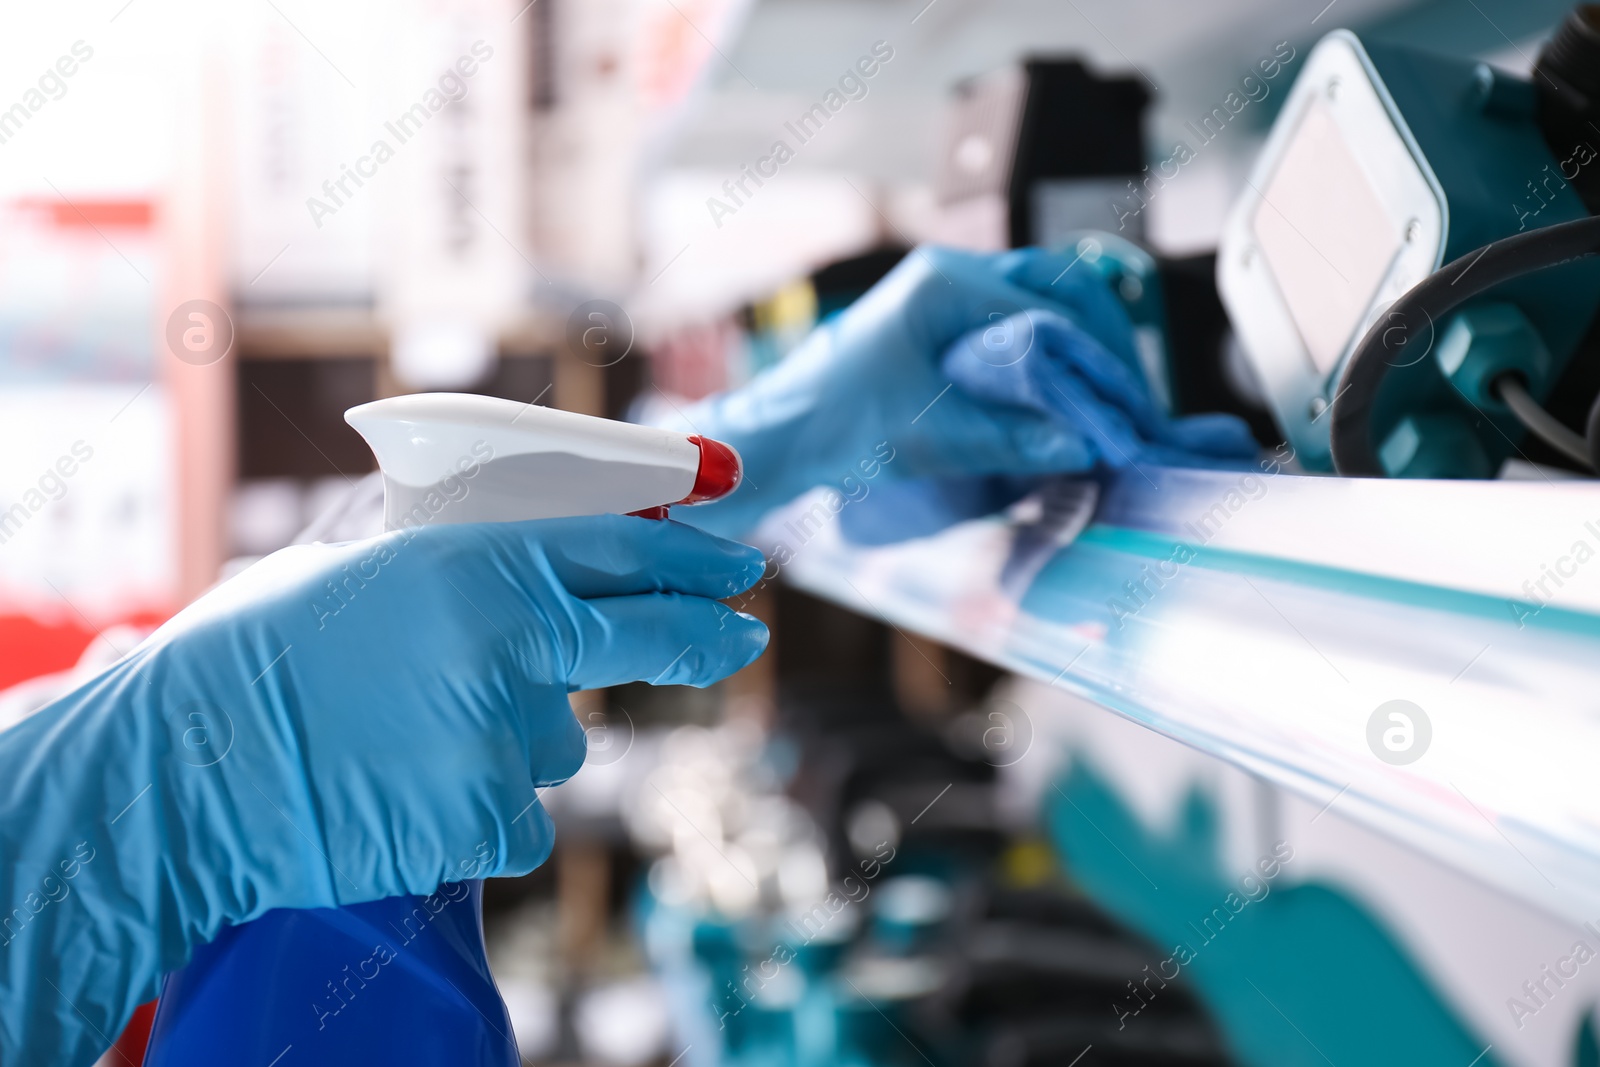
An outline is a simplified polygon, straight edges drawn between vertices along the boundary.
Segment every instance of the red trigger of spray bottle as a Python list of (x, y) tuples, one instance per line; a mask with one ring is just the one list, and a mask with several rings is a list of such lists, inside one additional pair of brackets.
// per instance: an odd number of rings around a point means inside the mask
[(641, 517), (655, 519), (667, 519), (672, 506), (711, 502), (731, 494), (742, 481), (742, 461), (737, 451), (725, 443), (698, 435), (691, 435), (686, 439), (699, 448), (700, 458), (695, 481), (689, 494), (675, 502), (629, 513)]

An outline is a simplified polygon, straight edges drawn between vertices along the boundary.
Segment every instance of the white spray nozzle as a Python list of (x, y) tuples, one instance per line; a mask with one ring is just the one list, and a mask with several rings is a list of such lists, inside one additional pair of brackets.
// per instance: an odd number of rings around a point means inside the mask
[(384, 479), (386, 526), (390, 529), (433, 522), (502, 521), (644, 511), (706, 495), (700, 490), (702, 459), (718, 449), (734, 457), (735, 474), (720, 496), (737, 485), (737, 456), (726, 446), (671, 432), (490, 397), (467, 394), (433, 393), (396, 397), (353, 407), (344, 416), (372, 448)]

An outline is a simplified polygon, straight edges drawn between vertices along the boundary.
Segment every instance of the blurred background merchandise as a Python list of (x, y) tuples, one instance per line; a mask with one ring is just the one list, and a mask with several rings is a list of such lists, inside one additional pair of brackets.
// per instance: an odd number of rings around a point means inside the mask
[[(615, 417), (677, 407), (770, 367), (924, 240), (992, 250), (1106, 229), (1155, 254), (1172, 331), (1140, 318), (1147, 273), (1113, 275), (1152, 359), (1169, 367), (1176, 410), (1235, 410), (1277, 440), (1214, 291), (1214, 252), (1229, 208), (1306, 51), (1336, 25), (1525, 71), (1566, 4), (1501, 0), (1242, 0), (1205, 4), (1095, 0), (425, 0), (203, 4), (193, 0), (99, 0), (11, 13), (1, 43), (0, 180), (0, 679), (0, 724), (121, 651), (221, 574), (285, 545), (348, 498), (372, 460), (341, 414), (355, 403), (423, 388), (473, 391)], [(486, 919), (494, 965), (528, 1062), (609, 1064), (1032, 1064), (1594, 1063), (1599, 970), (1587, 969), (1530, 1000), (1522, 985), (1572, 947), (1569, 928), (1344, 818), (1066, 695), (800, 592), (777, 580), (746, 606), (774, 627), (773, 653), (713, 691), (631, 688), (573, 696), (592, 751), (581, 775), (545, 798), (561, 830), (554, 859), (530, 877), (487, 884)]]

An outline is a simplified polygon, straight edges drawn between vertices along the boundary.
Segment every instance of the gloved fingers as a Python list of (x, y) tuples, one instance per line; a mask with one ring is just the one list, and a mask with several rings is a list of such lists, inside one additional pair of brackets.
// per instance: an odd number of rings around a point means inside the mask
[(996, 254), (992, 262), (996, 272), (1013, 284), (1036, 293), (1056, 297), (1067, 292), (1098, 287), (1109, 296), (1109, 292), (1090, 263), (1085, 262), (1086, 256), (1076, 248), (1056, 249), (1031, 246)]
[(479, 877), (525, 875), (543, 864), (551, 854), (555, 834), (553, 821), (536, 795), (521, 811), (511, 810), (500, 813), (504, 821), (499, 828), (502, 847), (494, 859), (483, 865)]
[(1160, 429), (1160, 418), (1141, 386), (1118, 360), (1069, 320), (1048, 310), (1017, 314), (998, 324), (972, 330), (948, 349), (941, 364), (946, 375), (962, 388), (927, 413), (933, 431), (958, 444), (937, 468), (962, 472), (1065, 472), (1086, 469), (1099, 454), (1116, 463), (1120, 455), (1131, 455)]
[(569, 592), (580, 598), (607, 597), (656, 592), (677, 592), (698, 597), (723, 598), (743, 592), (758, 581), (766, 566), (761, 552), (751, 546), (724, 539), (682, 523), (619, 515), (605, 515), (499, 524), (506, 537), (522, 539), (544, 557), (556, 577)]
[(1007, 346), (986, 345), (978, 335), (998, 329), (986, 326), (972, 331), (949, 348), (942, 360), (943, 372), (955, 386), (942, 393), (918, 417), (920, 433), (902, 445), (908, 471), (938, 475), (1056, 472), (1086, 469), (1094, 459), (1070, 424), (1046, 413), (1049, 405), (1037, 396), (1038, 385), (1023, 363), (1033, 342), (1022, 334), (1032, 334), (1025, 326), (1012, 334)]
[(1049, 295), (1027, 290), (1011, 283), (995, 269), (994, 257), (937, 246), (918, 246), (859, 302), (841, 324), (840, 344), (848, 347), (855, 340), (848, 331), (861, 330), (865, 340), (881, 321), (904, 317), (910, 308), (915, 312), (905, 324), (915, 345), (924, 351), (941, 352), (958, 338), (977, 326), (1032, 308), (1050, 308), (1059, 312), (1068, 310), (1065, 304), (1051, 300)]
[(569, 673), (569, 683), (574, 689), (599, 688), (635, 681), (705, 687), (750, 664), (765, 650), (769, 636), (767, 628), (753, 617), (734, 611), (713, 599), (669, 593), (597, 598), (580, 603), (574, 613), (577, 628), (576, 647)]
[(1051, 249), (1034, 246), (997, 254), (993, 268), (1012, 285), (1078, 309), (1091, 309), (1126, 322), (1126, 313), (1092, 260), (1099, 252), (1095, 247), (1082, 251), (1077, 248)]
[(1150, 440), (1124, 408), (1106, 402), (1078, 376), (1068, 374), (1051, 383), (1050, 390), (1058, 411), (1090, 440), (1103, 461), (1115, 468), (1133, 465)]
[(1062, 420), (1010, 405), (975, 400), (962, 396), (953, 407), (970, 405), (978, 414), (968, 420), (989, 428), (989, 433), (967, 432), (961, 436), (960, 463), (947, 465), (953, 471), (977, 474), (1026, 474), (1065, 473), (1089, 470), (1094, 464), (1094, 452), (1087, 444), (1084, 435)]
[(995, 269), (1006, 281), (1024, 291), (1044, 297), (1068, 310), (1071, 318), (1106, 347), (1125, 359), (1137, 358), (1133, 327), (1125, 309), (1094, 265), (1088, 261), (1094, 250), (1081, 254), (1077, 248), (1059, 250), (1031, 247), (1000, 254), (994, 262)]
[(1125, 410), (1113, 406), (1095, 405), (1084, 386), (1070, 378), (1060, 382), (1058, 392), (1081, 421), (1104, 462), (1113, 467), (1137, 466), (1141, 463), (1185, 467), (1212, 467), (1253, 459), (1259, 450), (1243, 423), (1229, 415), (1196, 416), (1178, 421), (1157, 420), (1155, 433), (1147, 433), (1133, 421)]
[[(1033, 312), (1035, 342), (1042, 351), (1064, 362), (1097, 396), (1121, 411), (1140, 444), (1171, 446), (1176, 456), (1184, 453), (1183, 465), (1191, 465), (1206, 456), (1245, 459), (1253, 457), (1259, 449), (1247, 426), (1233, 415), (1207, 414), (1169, 420), (1158, 409), (1142, 377), (1099, 345), (1098, 341), (1071, 322), (1047, 312)], [(1104, 437), (1127, 449), (1132, 439), (1121, 433), (1116, 419), (1106, 412)]]
[(1026, 362), (1031, 359), (1052, 358), (1051, 347), (1061, 348), (1061, 334), (1078, 334), (1076, 327), (1058, 311), (1044, 308), (1031, 308), (1007, 314), (992, 310), (987, 320), (976, 325), (953, 343), (942, 357), (948, 371), (951, 359), (961, 358), (968, 366), (967, 374), (957, 378), (967, 384), (977, 381), (992, 382), (997, 390), (1015, 391), (1023, 386), (1007, 383), (1008, 378), (1025, 379), (1032, 369)]
[(1179, 418), (1168, 423), (1160, 436), (1160, 443), (1205, 456), (1242, 459), (1252, 459), (1260, 452), (1260, 448), (1244, 421), (1234, 416), (1221, 413), (1210, 413)]
[(1239, 457), (1200, 453), (1188, 449), (1157, 443), (1147, 443), (1135, 454), (1139, 464), (1167, 467), (1209, 469), (1214, 470), (1253, 469), (1253, 457), (1246, 459)]
[(531, 775), (534, 786), (541, 789), (564, 783), (580, 770), (587, 758), (588, 738), (583, 725), (574, 713), (565, 694), (553, 693), (546, 687), (536, 699), (534, 708), (530, 709), (534, 728), (528, 741)]
[(1087, 471), (1094, 466), (1094, 455), (1086, 440), (1086, 435), (1062, 424), (1059, 420), (1024, 412), (1020, 417), (1014, 416), (1009, 422), (1007, 429), (1015, 461), (1007, 467), (994, 469), (999, 473), (1016, 474), (1049, 474)]
[(1120, 408), (1143, 436), (1154, 438), (1160, 433), (1162, 418), (1141, 376), (1070, 320), (1046, 313), (1033, 313), (1035, 344), (1045, 356), (1058, 362), (1084, 381), (1102, 401)]

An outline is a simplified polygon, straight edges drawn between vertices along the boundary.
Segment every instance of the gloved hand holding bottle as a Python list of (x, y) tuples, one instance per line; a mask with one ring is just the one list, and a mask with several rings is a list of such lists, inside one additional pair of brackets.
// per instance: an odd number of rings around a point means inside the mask
[(674, 522), (605, 516), (515, 523), (429, 526), (358, 542), (283, 549), (195, 602), (114, 667), (0, 737), (0, 1064), (90, 1064), (166, 973), (226, 924), (242, 923), (272, 908), (329, 907), (407, 893), (430, 894), (443, 880), (528, 872), (548, 857), (553, 833), (536, 791), (572, 775), (583, 762), (584, 736), (567, 703), (569, 691), (634, 681), (705, 686), (750, 663), (766, 645), (765, 627), (715, 601), (755, 582), (764, 566), (759, 552)]
[[(278, 908), (321, 908), (433, 891), (442, 881), (528, 872), (548, 855), (552, 834), (536, 790), (574, 774), (585, 749), (566, 694), (633, 680), (706, 686), (751, 662), (767, 641), (762, 624), (716, 602), (753, 586), (764, 569), (759, 552), (673, 522), (604, 517), (422, 527), (366, 541), (285, 549), (196, 601), (122, 661), (0, 737), (0, 1063), (90, 1063), (167, 973), (220, 930)], [(1100, 278), (1063, 255), (1032, 250), (989, 256), (926, 248), (911, 255), (865, 297), (763, 377), (689, 411), (686, 429), (732, 443), (745, 457), (745, 488), (687, 514), (703, 529), (741, 533), (766, 511), (892, 450), (891, 479), (1084, 471), (1119, 450), (1174, 449), (1227, 458), (1254, 448), (1238, 422), (1166, 420), (1148, 400), (1127, 318)], [(999, 327), (1015, 338), (1018, 313), (1055, 376), (970, 374), (956, 346)]]

